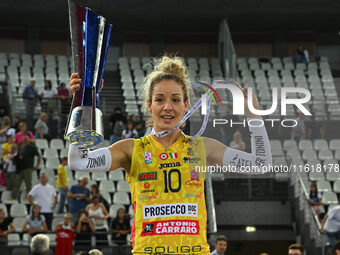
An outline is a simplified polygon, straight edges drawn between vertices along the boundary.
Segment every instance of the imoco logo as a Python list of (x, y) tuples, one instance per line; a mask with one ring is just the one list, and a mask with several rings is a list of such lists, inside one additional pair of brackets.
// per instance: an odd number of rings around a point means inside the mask
[[(290, 104), (294, 105), (305, 115), (313, 115), (302, 105), (310, 101), (311, 95), (310, 91), (304, 88), (295, 88), (280, 88), (281, 111), (281, 115), (285, 116), (286, 114), (287, 105)], [(215, 89), (226, 89), (230, 91), (232, 95), (233, 105), (233, 115), (245, 115), (244, 104), (244, 96), (240, 86), (235, 82), (214, 81), (215, 85), (214, 87), (205, 84), (200, 82), (201, 85), (203, 85), (212, 91), (217, 97), (221, 105), (222, 103), (221, 98)], [(253, 91), (249, 86), (248, 91), (248, 98), (247, 102), (249, 110), (254, 114), (259, 115), (269, 115), (275, 112), (277, 108), (278, 104), (278, 88), (272, 88), (272, 105), (270, 109), (262, 110), (255, 109), (253, 103), (252, 97)], [(207, 112), (207, 108), (208, 104), (207, 101), (208, 94), (216, 104), (216, 102), (212, 94), (207, 89), (203, 88), (206, 93), (201, 95), (202, 102), (201, 113), (206, 116)], [(299, 93), (304, 94), (304, 98), (287, 98), (287, 93)]]

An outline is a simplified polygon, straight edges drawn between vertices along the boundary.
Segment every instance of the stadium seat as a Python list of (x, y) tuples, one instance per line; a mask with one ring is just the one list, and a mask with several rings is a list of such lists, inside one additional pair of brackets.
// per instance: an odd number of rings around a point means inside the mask
[(43, 153), (43, 157), (46, 158), (58, 158), (58, 153), (56, 149), (54, 148), (45, 148)]
[(93, 172), (92, 175), (92, 179), (96, 181), (108, 180), (107, 179), (107, 177), (106, 172)]
[(57, 169), (59, 167), (60, 163), (59, 158), (55, 157), (57, 158), (47, 158), (46, 163), (46, 168), (53, 169)]
[(295, 140), (285, 140), (283, 144), (283, 146), (284, 150), (289, 151), (287, 150), (292, 150), (292, 149), (296, 150), (298, 149), (297, 144)]
[(327, 205), (333, 204), (337, 204), (339, 203), (336, 193), (332, 192), (325, 192), (324, 194), (323, 192), (322, 204)]
[(49, 147), (46, 139), (42, 139), (38, 138), (37, 140), (36, 138), (36, 146), (41, 150), (45, 149)]
[(122, 180), (124, 179), (124, 175), (122, 170), (120, 169), (115, 169), (117, 170), (111, 171), (109, 173), (109, 180), (117, 181)]
[(13, 200), (11, 198), (11, 191), (4, 190), (6, 191), (2, 191), (1, 198), (1, 203), (6, 204), (17, 204), (18, 202), (18, 200), (17, 199)]
[(27, 210), (26, 205), (22, 204), (13, 204), (10, 211), (11, 217), (26, 217), (27, 215)]
[[(27, 196), (26, 192), (21, 192), (20, 195), (20, 204), (23, 204), (28, 205), (29, 203), (28, 199), (27, 201)], [(33, 183), (32, 184), (33, 186)]]
[(312, 149), (307, 149), (302, 152), (302, 157), (305, 161), (317, 159), (317, 156), (316, 151), (315, 151)]
[(17, 217), (13, 219), (13, 224), (16, 229), (16, 232), (20, 232), (21, 231), (24, 224), (26, 220), (26, 218), (24, 217)]
[(337, 181), (336, 179), (333, 185), (333, 192), (338, 193), (340, 193), (340, 180), (338, 177)]
[(63, 216), (54, 216), (53, 220), (52, 221), (52, 228), (53, 232), (55, 230), (57, 225), (63, 222)]
[(130, 201), (129, 196), (127, 192), (117, 191), (119, 192), (114, 193), (113, 198), (113, 202), (114, 204), (118, 204), (129, 205), (130, 203)]
[(324, 139), (316, 139), (314, 143), (314, 149), (318, 151), (322, 149), (328, 149), (328, 144), (326, 140)]
[(319, 180), (318, 179), (317, 184), (318, 191), (324, 193), (324, 192), (328, 192), (332, 191), (332, 189), (329, 181), (325, 180)]
[(317, 181), (326, 179), (325, 178), (324, 173), (322, 172), (310, 171), (309, 175), (309, 179), (312, 181)]
[(116, 191), (114, 184), (115, 183), (111, 180), (103, 180), (100, 182), (99, 189), (100, 191), (104, 191), (112, 193)]
[(335, 150), (340, 149), (340, 139), (331, 139), (330, 142), (330, 149)]
[(124, 180), (119, 180), (117, 184), (117, 189), (118, 193), (120, 191), (130, 192), (130, 188), (128, 182)]
[(319, 156), (318, 156), (320, 160), (324, 160), (331, 159), (333, 158), (333, 154), (331, 150), (327, 149), (321, 149), (319, 152)]
[(54, 233), (47, 233), (46, 235), (49, 237), (50, 241), (50, 246), (54, 247), (55, 245), (56, 247), (56, 234)]
[(336, 149), (338, 150), (335, 150), (334, 157), (335, 159), (340, 161), (340, 149)]
[(18, 233), (9, 233), (7, 238), (8, 242), (8, 246), (20, 246), (20, 237)]
[(287, 150), (286, 154), (289, 158), (294, 159), (301, 159), (300, 151), (295, 149), (291, 149)]
[(0, 204), (0, 209), (3, 209), (6, 215), (7, 217), (8, 215), (7, 208), (5, 204), (1, 203)]
[(90, 173), (88, 172), (76, 171), (75, 174), (75, 180), (80, 180), (84, 178), (85, 177), (87, 177), (90, 181)]
[(123, 208), (125, 211), (125, 209), (124, 205), (120, 204), (112, 204), (110, 207), (109, 213), (112, 218), (115, 218), (117, 214), (118, 209)]
[(63, 140), (59, 139), (52, 139), (50, 142), (50, 148), (58, 149), (60, 150), (64, 149), (64, 144)]
[(313, 145), (311, 140), (302, 139), (304, 140), (300, 140), (299, 145), (299, 150), (303, 151), (308, 149), (309, 150), (313, 150)]
[(101, 194), (109, 204), (112, 204), (112, 201), (110, 193), (105, 191), (101, 191)]

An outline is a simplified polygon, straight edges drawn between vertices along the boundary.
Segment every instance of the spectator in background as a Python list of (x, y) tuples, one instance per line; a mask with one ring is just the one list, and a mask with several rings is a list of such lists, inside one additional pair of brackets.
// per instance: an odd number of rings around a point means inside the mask
[(19, 124), (22, 122), (20, 117), (18, 116), (14, 116), (13, 120), (13, 124), (12, 127), (15, 131), (15, 133), (19, 132), (20, 131), (19, 128)]
[(109, 216), (108, 212), (103, 204), (99, 202), (99, 195), (94, 195), (91, 200), (91, 203), (86, 207), (86, 211), (94, 226), (96, 231), (95, 235), (96, 237), (96, 245), (99, 246), (104, 246), (108, 245), (107, 233), (108, 229), (107, 227), (106, 220)]
[(132, 124), (134, 128), (137, 124), (139, 122), (137, 120), (137, 116), (135, 114), (131, 114), (129, 117), (127, 122), (129, 123), (133, 123)]
[[(37, 170), (40, 164), (41, 157), (35, 144), (31, 143), (29, 137), (24, 135), (22, 146), (18, 149), (18, 154), (15, 158), (16, 170), (16, 178), (14, 187), (11, 194), (12, 199), (16, 199), (22, 182), (23, 180), (25, 183), (27, 192), (31, 190), (32, 186), (32, 171)], [(36, 155), (38, 159), (36, 167), (34, 165), (34, 159)]]
[(68, 88), (67, 89), (65, 83), (61, 83), (59, 89), (58, 87), (57, 95), (61, 100), (61, 113), (64, 114), (68, 114), (70, 108), (71, 98), (72, 96)]
[(89, 251), (88, 254), (91, 255), (103, 255), (103, 254), (100, 250), (96, 249), (93, 249)]
[(68, 187), (68, 182), (67, 171), (65, 167), (68, 163), (68, 158), (63, 156), (62, 161), (57, 170), (57, 188), (59, 189), (60, 199), (57, 212), (58, 214), (62, 214), (63, 212), (65, 201), (67, 197)]
[(309, 55), (308, 51), (303, 48), (304, 47), (300, 45), (297, 50), (296, 53), (294, 60), (295, 63), (303, 63), (307, 64), (309, 61)]
[(330, 210), (328, 212), (324, 217), (321, 224), (320, 231), (326, 230), (331, 246), (333, 247), (336, 241), (340, 241), (340, 206), (335, 206), (337, 207), (334, 207)]
[(32, 238), (30, 246), (31, 254), (34, 255), (48, 255), (49, 253), (49, 247), (50, 241), (49, 237), (43, 234), (38, 234)]
[(81, 209), (85, 209), (87, 205), (90, 200), (90, 192), (88, 188), (86, 186), (88, 183), (88, 179), (89, 178), (85, 177), (84, 178), (80, 180), (79, 184), (76, 184), (71, 187), (69, 192), (68, 193), (67, 197), (69, 198), (69, 210), (72, 215), (72, 218), (73, 222), (76, 222), (79, 213)]
[(146, 131), (145, 123), (142, 121), (138, 121), (135, 127), (135, 128), (138, 134), (138, 137), (140, 137), (144, 136), (144, 134)]
[(288, 255), (304, 255), (304, 247), (300, 244), (293, 244), (289, 246), (288, 249)]
[(72, 218), (71, 214), (67, 213), (64, 215), (64, 219), (63, 222), (57, 225), (56, 230), (56, 240), (57, 242), (55, 255), (72, 255), (73, 253), (73, 240), (75, 239), (75, 235), (74, 230), (75, 232), (74, 226), (71, 222)]
[(6, 159), (7, 154), (10, 152), (11, 147), (13, 143), (13, 137), (11, 135), (7, 135), (7, 139), (6, 143), (5, 143), (2, 145), (3, 163)]
[(16, 144), (12, 144), (9, 152), (5, 160), (4, 167), (6, 171), (6, 186), (7, 190), (12, 190), (14, 186), (16, 177), (16, 165), (14, 161), (14, 159), (17, 155), (17, 146)]
[(122, 132), (122, 139), (132, 138), (136, 138), (138, 137), (138, 133), (133, 127), (133, 126), (132, 122), (129, 122), (126, 126), (126, 127)]
[(35, 87), (35, 81), (33, 80), (31, 80), (30, 84), (25, 87), (22, 95), (24, 100), (26, 112), (26, 119), (27, 125), (29, 130), (32, 130), (33, 126), (33, 123), (35, 108), (39, 100), (39, 96), (38, 91)]
[(17, 146), (19, 147), (21, 146), (23, 142), (23, 139), (26, 135), (29, 139), (30, 144), (31, 143), (35, 143), (35, 141), (33, 133), (31, 131), (27, 131), (27, 126), (25, 122), (21, 122), (18, 127), (20, 131), (16, 133), (14, 142), (19, 145)]
[(10, 128), (10, 118), (8, 116), (4, 116), (2, 119), (2, 121), (0, 129), (0, 143), (6, 143), (7, 139), (7, 133)]
[(322, 200), (322, 196), (320, 192), (319, 194), (316, 183), (312, 183), (310, 186), (310, 190), (309, 199), (307, 199), (307, 203), (311, 205), (313, 208), (314, 212), (318, 215), (319, 215), (321, 211), (320, 212), (320, 207)]
[(340, 255), (340, 241), (337, 241), (334, 245), (333, 249), (335, 253), (335, 255)]
[(120, 107), (115, 107), (114, 112), (111, 116), (110, 119), (110, 125), (112, 128), (112, 133), (110, 137), (110, 144), (112, 144), (120, 140), (121, 140), (123, 130), (124, 130), (125, 123), (127, 123), (126, 117), (122, 114), (122, 111)]
[(76, 221), (76, 246), (87, 246), (88, 243), (91, 242), (91, 236), (93, 232), (94, 234), (96, 230), (91, 220), (89, 219), (88, 214), (84, 209), (83, 209), (79, 211), (79, 213), (78, 217)]
[(36, 122), (34, 127), (36, 132), (35, 137), (38, 138), (44, 138), (48, 140), (50, 140), (49, 129), (47, 124), (47, 120), (48, 116), (45, 112), (42, 112), (39, 119), (38, 118), (37, 122)]
[(63, 218), (63, 222), (59, 223), (56, 227), (56, 231), (60, 229), (65, 229), (75, 231), (75, 226), (72, 222), (72, 215), (69, 213), (65, 213)]
[[(57, 105), (54, 100), (54, 98), (57, 94), (56, 90), (52, 88), (52, 84), (50, 80), (46, 80), (45, 83), (44, 88), (41, 94), (40, 93), (41, 99), (41, 111), (46, 113), (50, 113), (50, 110), (56, 109)], [(53, 104), (54, 102), (54, 106)]]
[(233, 126), (231, 123), (233, 123), (237, 122), (238, 121), (238, 117), (235, 115), (233, 115), (233, 110), (231, 106), (229, 105), (227, 105), (226, 111), (226, 115), (222, 118), (226, 120), (227, 120), (227, 124), (223, 125), (220, 130), (221, 132), (222, 139), (222, 143), (228, 146), (232, 142), (234, 133), (237, 131), (237, 130), (234, 123)]
[(112, 240), (115, 244), (120, 245), (126, 245), (127, 238), (127, 234), (130, 233), (131, 229), (130, 222), (127, 216), (124, 208), (119, 208), (117, 211), (116, 217), (112, 220), (111, 224)]
[(291, 135), (291, 140), (294, 140), (299, 141), (306, 138), (306, 132), (304, 119), (305, 115), (301, 112), (299, 114), (299, 118), (296, 119), (297, 124), (296, 126), (292, 128)]
[(218, 237), (217, 235), (215, 246), (214, 245), (215, 249), (211, 254), (212, 255), (221, 255), (225, 254), (225, 253), (227, 249), (227, 238), (225, 236), (221, 235), (219, 235)]
[(26, 232), (33, 236), (39, 233), (47, 232), (48, 231), (47, 226), (45, 221), (45, 217), (40, 213), (40, 206), (36, 204), (32, 206), (32, 211), (31, 215), (27, 216), (27, 218), (23, 225), (22, 232)]
[(100, 196), (99, 197), (99, 202), (104, 204), (102, 205), (106, 206), (105, 207), (108, 212), (110, 206), (106, 199), (100, 194), (99, 188), (97, 184), (93, 184), (91, 187), (91, 195), (92, 197), (96, 195)]
[(16, 231), (16, 230), (12, 222), (14, 220), (10, 217), (6, 217), (6, 215), (4, 209), (0, 209), (0, 247), (3, 248), (3, 246), (7, 246), (7, 236), (8, 234)]
[(314, 116), (311, 117), (311, 122), (308, 128), (308, 133), (307, 131), (308, 136), (307, 137), (313, 141), (313, 144), (316, 139), (324, 139), (324, 132), (322, 127), (316, 121)]
[(34, 199), (41, 209), (41, 214), (45, 217), (46, 223), (48, 230), (51, 230), (52, 221), (53, 217), (53, 210), (55, 209), (57, 202), (57, 195), (55, 190), (53, 186), (49, 184), (48, 183), (48, 178), (46, 174), (41, 172), (40, 177), (40, 184), (35, 185), (29, 193), (28, 192), (27, 198), (30, 204), (34, 206), (33, 199)]
[(242, 135), (239, 131), (236, 131), (233, 136), (234, 138), (234, 140), (230, 143), (229, 147), (235, 149), (243, 151), (245, 151), (245, 143), (243, 142)]

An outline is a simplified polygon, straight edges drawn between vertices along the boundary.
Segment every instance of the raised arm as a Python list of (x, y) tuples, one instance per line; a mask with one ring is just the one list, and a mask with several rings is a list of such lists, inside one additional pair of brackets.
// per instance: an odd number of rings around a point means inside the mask
[[(114, 144), (107, 148), (102, 148), (91, 151), (90, 149), (80, 148), (74, 145), (70, 145), (69, 148), (68, 159), (69, 167), (74, 170), (79, 171), (96, 172), (94, 171), (102, 172), (114, 170), (119, 168), (123, 168), (129, 173), (130, 166), (134, 142), (133, 139), (125, 139)], [(77, 73), (73, 73), (70, 78), (70, 89), (72, 93), (79, 89), (81, 85), (81, 81)]]
[(68, 163), (70, 168), (77, 171), (94, 172), (102, 172), (114, 170), (119, 168), (123, 168), (129, 173), (130, 166), (133, 148), (134, 139), (125, 139), (114, 144), (107, 148), (103, 148), (97, 149), (92, 151), (86, 148), (81, 148), (71, 144), (69, 147), (68, 159)]

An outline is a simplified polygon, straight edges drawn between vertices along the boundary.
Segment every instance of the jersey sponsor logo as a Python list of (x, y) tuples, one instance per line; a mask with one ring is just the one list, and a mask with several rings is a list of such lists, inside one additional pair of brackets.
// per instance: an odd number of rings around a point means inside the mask
[(183, 159), (185, 163), (197, 163), (202, 159), (198, 157), (194, 158), (188, 157), (184, 157)]
[(150, 189), (150, 185), (151, 186), (149, 182), (145, 182), (144, 185), (145, 190), (141, 190), (141, 193), (145, 193), (154, 192), (155, 190), (154, 189)]
[(149, 205), (143, 206), (143, 218), (146, 219), (150, 219), (158, 217), (165, 217), (184, 216), (188, 216), (197, 217), (198, 211), (198, 204), (190, 203), (176, 203), (174, 204), (169, 204)]
[(189, 235), (199, 235), (199, 221), (197, 220), (169, 220), (167, 221), (156, 221), (143, 223), (142, 231), (141, 236), (166, 235), (178, 235), (182, 234)]
[(155, 194), (148, 196), (138, 197), (138, 200), (148, 200), (157, 199), (158, 195), (158, 192), (155, 193)]
[(157, 172), (146, 172), (144, 173), (140, 173), (138, 176), (138, 181), (146, 181), (157, 180)]
[(96, 158), (88, 158), (88, 163), (86, 167), (87, 168), (94, 168), (104, 166), (106, 162), (105, 157), (105, 155), (101, 155), (103, 156), (99, 156)]
[(198, 193), (200, 194), (185, 194), (185, 197), (200, 198), (202, 197), (202, 192)]
[(172, 247), (166, 246), (146, 247), (144, 249), (144, 253), (149, 254), (155, 254), (159, 255), (164, 254), (171, 254), (188, 253), (191, 255), (196, 255), (201, 254), (202, 248), (200, 245), (196, 245), (192, 246), (170, 246)]
[(168, 159), (168, 155), (165, 153), (161, 153), (159, 156), (159, 157), (161, 160), (165, 160)]
[(178, 158), (177, 157), (177, 153), (169, 153), (169, 156), (174, 159)]
[(192, 148), (188, 148), (188, 153), (187, 151), (188, 155), (192, 155), (190, 156), (194, 155), (194, 150), (193, 152)]
[(164, 163), (160, 164), (159, 169), (167, 168), (172, 167), (177, 167), (181, 166), (180, 162), (175, 162), (177, 163)]
[(252, 165), (252, 164), (251, 160), (246, 159), (242, 158), (240, 158), (239, 154), (236, 154), (234, 158), (230, 161), (230, 165), (233, 166), (238, 167), (236, 168), (245, 167), (251, 167)]
[(185, 185), (197, 187), (201, 187), (202, 185), (203, 184), (196, 180), (189, 180), (189, 179), (185, 181)]
[(199, 178), (199, 172), (195, 170), (191, 170), (191, 180), (197, 180), (198, 182)]
[(152, 153), (150, 152), (145, 151), (144, 155), (145, 163), (146, 164), (152, 164)]

